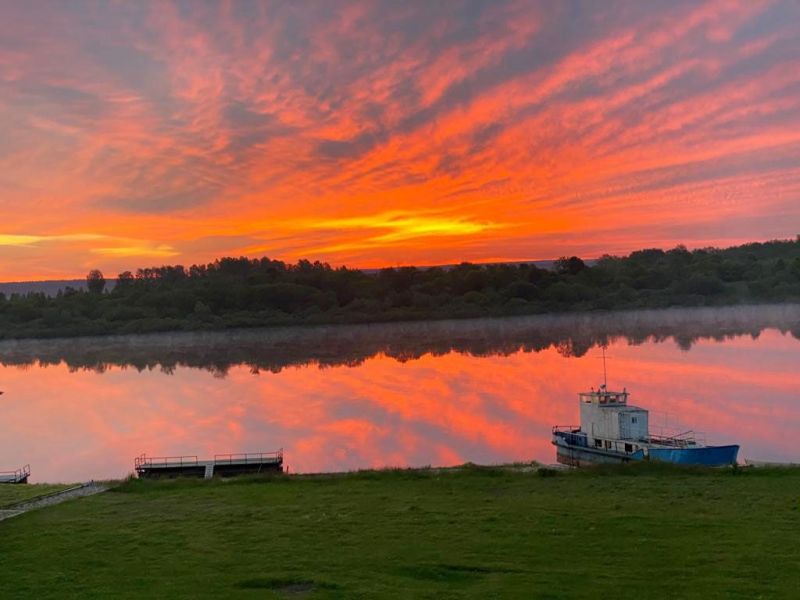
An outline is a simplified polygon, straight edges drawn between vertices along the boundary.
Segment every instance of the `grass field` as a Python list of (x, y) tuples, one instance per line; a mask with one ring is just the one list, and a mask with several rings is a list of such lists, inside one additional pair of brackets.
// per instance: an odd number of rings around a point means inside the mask
[(469, 467), (461, 470), (383, 471), (336, 476), (214, 481), (132, 481), (104, 494), (68, 502), (0, 523), (0, 589), (4, 598), (756, 598), (797, 598), (799, 590), (800, 470), (698, 471), (639, 464), (633, 467), (562, 473)]
[(69, 488), (72, 486), (65, 484), (24, 484), (20, 485), (2, 484), (0, 487), (0, 509), (21, 502), (43, 495)]

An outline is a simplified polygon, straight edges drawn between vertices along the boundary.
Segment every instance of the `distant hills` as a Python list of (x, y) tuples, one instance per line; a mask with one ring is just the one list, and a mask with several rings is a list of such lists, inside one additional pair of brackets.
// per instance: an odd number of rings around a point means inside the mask
[[(59, 290), (63, 290), (70, 287), (76, 290), (87, 291), (87, 284), (85, 279), (69, 279), (66, 280), (28, 281), (16, 282), (0, 282), (0, 293), (9, 296), (13, 294), (42, 293), (51, 297), (55, 296)], [(106, 289), (109, 290), (113, 289), (116, 283), (116, 279), (106, 279)]]
[(49, 296), (55, 296), (58, 291), (70, 287), (80, 290), (86, 290), (86, 283), (85, 279), (79, 279), (77, 280), (63, 280), (15, 282), (0, 283), (0, 292), (8, 296), (12, 294), (26, 294), (31, 292), (40, 293), (44, 293)]

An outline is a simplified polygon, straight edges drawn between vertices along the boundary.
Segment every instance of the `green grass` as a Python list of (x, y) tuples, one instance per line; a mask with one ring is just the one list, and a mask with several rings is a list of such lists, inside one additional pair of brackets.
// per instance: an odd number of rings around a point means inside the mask
[(641, 465), (633, 467), (540, 475), (511, 468), (367, 472), (349, 475), (220, 481), (132, 481), (106, 493), (40, 510), (0, 523), (0, 588), (6, 598), (541, 598), (796, 598), (800, 555), (800, 470), (705, 471)]
[(0, 509), (21, 502), (32, 499), (39, 496), (66, 489), (73, 486), (66, 484), (21, 484), (17, 485), (7, 484), (0, 484)]

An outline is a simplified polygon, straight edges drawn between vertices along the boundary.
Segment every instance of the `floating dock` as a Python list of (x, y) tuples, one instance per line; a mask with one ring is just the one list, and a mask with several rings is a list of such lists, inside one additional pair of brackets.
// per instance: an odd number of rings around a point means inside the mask
[(25, 465), (24, 467), (11, 471), (0, 471), (0, 484), (4, 483), (11, 484), (26, 484), (31, 473), (30, 465)]
[(135, 459), (135, 469), (139, 478), (160, 478), (193, 477), (209, 479), (215, 476), (228, 477), (245, 474), (268, 473), (283, 473), (283, 449), (273, 452), (246, 453), (232, 454), (219, 454), (208, 460), (202, 460), (195, 456), (150, 457), (143, 454)]

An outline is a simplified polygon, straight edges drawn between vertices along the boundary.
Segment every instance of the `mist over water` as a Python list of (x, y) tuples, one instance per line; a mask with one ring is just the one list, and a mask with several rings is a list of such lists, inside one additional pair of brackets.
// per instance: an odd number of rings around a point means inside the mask
[(520, 317), (391, 323), (386, 324), (285, 327), (192, 333), (157, 334), (41, 340), (8, 340), (0, 342), (0, 363), (4, 366), (43, 366), (63, 364), (74, 370), (86, 369), (102, 372), (112, 367), (129, 367), (139, 370), (160, 369), (168, 374), (181, 367), (206, 369), (220, 375), (237, 366), (274, 372), (293, 366), (357, 366), (380, 353), (404, 363), (426, 355), (441, 356), (451, 352), (473, 356), (507, 356), (520, 352), (539, 352), (555, 347), (564, 357), (581, 357), (595, 347), (621, 342), (633, 345), (671, 341), (687, 352), (698, 341), (711, 339), (719, 341), (745, 335), (756, 337), (766, 330), (775, 330), (800, 340), (800, 305), (747, 306), (569, 314)]
[(524, 317), (520, 318), (251, 330), (58, 340), (0, 341), (0, 365), (0, 471), (31, 463), (35, 481), (70, 481), (123, 476), (131, 471), (136, 454), (210, 456), (216, 453), (284, 449), (291, 471), (324, 471), (386, 466), (452, 465), (469, 461), (485, 463), (525, 460), (554, 461), (549, 428), (578, 421), (577, 393), (602, 382), (601, 346), (607, 346), (609, 385), (630, 389), (633, 403), (649, 409), (676, 428), (702, 430), (711, 443), (741, 443), (741, 458), (800, 460), (793, 439), (800, 427), (800, 305), (782, 305)]

